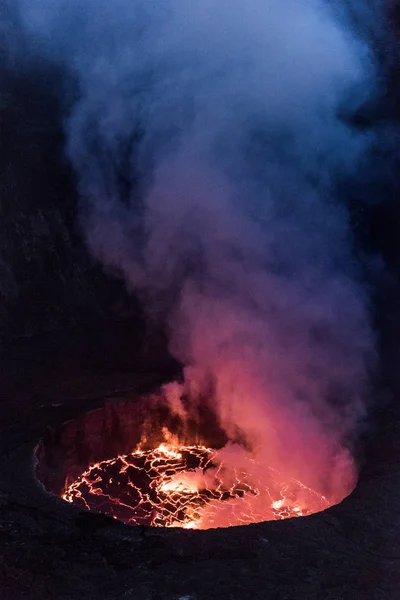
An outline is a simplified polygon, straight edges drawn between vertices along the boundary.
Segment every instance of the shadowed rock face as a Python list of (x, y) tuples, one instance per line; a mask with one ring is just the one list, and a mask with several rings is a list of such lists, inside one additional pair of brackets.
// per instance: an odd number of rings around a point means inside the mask
[(108, 316), (124, 316), (138, 312), (135, 302), (127, 296), (123, 285), (117, 280), (104, 274), (89, 256), (79, 230), (77, 219), (77, 200), (72, 173), (63, 155), (64, 144), (60, 98), (65, 102), (60, 74), (52, 65), (19, 59), (13, 62), (4, 61), (2, 65), (0, 118), (1, 136), (0, 165), (0, 330), (15, 333), (32, 333)]

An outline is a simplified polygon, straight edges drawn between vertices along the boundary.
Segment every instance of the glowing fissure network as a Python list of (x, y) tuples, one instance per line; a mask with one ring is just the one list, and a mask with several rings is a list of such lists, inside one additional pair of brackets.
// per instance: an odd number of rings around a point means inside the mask
[[(276, 520), (306, 515), (321, 511), (330, 505), (328, 499), (293, 478), (285, 478), (278, 472), (270, 468), (263, 471), (264, 476), (257, 478), (249, 475), (254, 469), (245, 470), (242, 464), (240, 469), (228, 467), (217, 451), (203, 446), (172, 445), (165, 443), (152, 450), (144, 450), (139, 447), (129, 454), (92, 464), (87, 471), (66, 487), (62, 498), (86, 509), (93, 509), (109, 515), (129, 525), (151, 525), (157, 527), (178, 527), (200, 529), (241, 525), (269, 520)], [(249, 458), (249, 466), (255, 460)]]

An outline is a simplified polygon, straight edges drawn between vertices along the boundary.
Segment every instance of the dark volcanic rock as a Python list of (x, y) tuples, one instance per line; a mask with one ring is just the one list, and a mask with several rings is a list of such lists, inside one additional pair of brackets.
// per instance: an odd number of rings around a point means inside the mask
[(138, 304), (128, 297), (122, 282), (104, 274), (102, 268), (89, 257), (80, 229), (78, 214), (78, 202), (73, 175), (64, 156), (63, 120), (67, 101), (62, 75), (55, 66), (32, 59), (33, 49), (23, 46), (16, 55), (8, 56), (3, 45), (0, 67), (0, 195), (0, 331), (13, 334), (29, 334), (101, 318), (138, 314)]

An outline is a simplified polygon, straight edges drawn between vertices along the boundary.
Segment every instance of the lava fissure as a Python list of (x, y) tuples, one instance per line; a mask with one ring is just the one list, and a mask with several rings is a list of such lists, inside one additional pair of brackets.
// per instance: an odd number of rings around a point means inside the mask
[(96, 463), (65, 488), (63, 498), (83, 508), (96, 510), (109, 515), (129, 525), (150, 525), (156, 527), (179, 527), (197, 529), (234, 526), (269, 520), (276, 520), (307, 515), (327, 508), (330, 504), (326, 498), (295, 479), (285, 479), (273, 468), (263, 469), (263, 477), (255, 476), (255, 459), (248, 458), (248, 468), (237, 468), (227, 463), (218, 451), (202, 446), (190, 446), (162, 444), (153, 450), (137, 449), (129, 454)]

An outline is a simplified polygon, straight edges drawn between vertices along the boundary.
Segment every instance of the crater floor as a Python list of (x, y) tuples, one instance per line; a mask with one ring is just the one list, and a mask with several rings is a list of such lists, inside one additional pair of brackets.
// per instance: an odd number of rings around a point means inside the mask
[[(98, 600), (204, 600), (208, 599), (259, 600), (398, 600), (400, 596), (400, 433), (400, 404), (393, 402), (379, 415), (379, 426), (368, 444), (366, 461), (357, 488), (339, 505), (307, 518), (265, 523), (230, 529), (201, 531), (133, 528), (106, 517), (84, 512), (45, 491), (33, 475), (33, 449), (48, 425), (55, 426), (88, 410), (99, 407), (114, 397), (126, 398), (166, 379), (174, 368), (166, 359), (155, 364), (138, 358), (127, 365), (126, 349), (120, 348), (118, 330), (124, 324), (82, 331), (73, 330), (51, 333), (31, 339), (3, 340), (1, 363), (0, 410), (0, 595), (5, 600), (39, 599), (82, 600), (92, 598)], [(116, 368), (118, 350), (124, 368)]]

